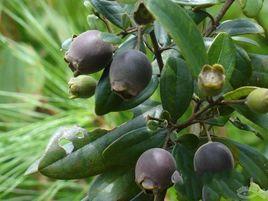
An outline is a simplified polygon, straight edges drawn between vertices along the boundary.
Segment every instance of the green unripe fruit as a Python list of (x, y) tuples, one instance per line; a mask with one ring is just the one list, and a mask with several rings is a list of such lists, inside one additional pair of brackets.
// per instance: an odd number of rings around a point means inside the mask
[(234, 161), (233, 156), (231, 152), (228, 147), (221, 143), (217, 142), (209, 142), (199, 147), (194, 156), (194, 168), (196, 172), (200, 175), (204, 174), (205, 173), (214, 173), (221, 172), (233, 169), (234, 167)]
[(201, 73), (199, 74), (198, 81), (198, 86), (201, 92), (202, 93), (206, 96), (215, 96), (221, 93), (222, 90), (225, 82), (225, 76), (224, 71), (225, 73), (223, 66), (219, 65), (220, 64), (216, 64), (212, 66), (208, 65), (205, 65), (202, 69)]
[(110, 67), (109, 77), (110, 79), (111, 89), (121, 97), (124, 99), (129, 99), (138, 95), (142, 91), (146, 88), (150, 81), (152, 76), (152, 67), (150, 62), (147, 58), (146, 55), (139, 51), (135, 50), (127, 50), (117, 54), (114, 58), (112, 63)]
[(97, 85), (97, 81), (93, 78), (89, 76), (85, 75), (80, 75), (80, 76), (73, 78), (72, 77), (68, 83), (69, 87), (69, 91), (70, 97), (71, 99), (78, 98), (88, 98), (94, 95), (96, 86)]
[(145, 3), (139, 3), (135, 12), (134, 13), (134, 19), (137, 24), (141, 25), (145, 25), (153, 22), (154, 21), (154, 17), (152, 15), (147, 9), (144, 4)]
[(70, 49), (66, 52), (65, 57), (66, 62), (68, 62), (70, 67), (72, 71), (74, 71), (75, 75), (84, 74), (90, 74), (99, 71), (108, 65), (112, 58), (113, 52), (113, 46), (108, 43), (104, 42), (101, 38), (101, 32), (95, 30), (91, 30), (85, 32), (74, 38), (71, 44)]
[(256, 89), (249, 94), (246, 100), (246, 104), (253, 112), (262, 113), (268, 113), (268, 89), (264, 88), (260, 88)]
[(153, 148), (146, 151), (141, 155), (136, 164), (135, 171), (135, 180), (138, 185), (143, 189), (147, 191), (161, 191), (167, 189), (172, 183), (172, 176), (173, 174), (176, 170), (176, 164), (175, 160), (171, 154), (167, 151), (163, 149), (159, 148)]

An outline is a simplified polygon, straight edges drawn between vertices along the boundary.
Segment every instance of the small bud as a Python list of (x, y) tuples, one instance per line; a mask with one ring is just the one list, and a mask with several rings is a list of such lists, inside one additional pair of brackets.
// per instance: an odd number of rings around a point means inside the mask
[(155, 120), (150, 120), (148, 121), (147, 122), (147, 126), (150, 130), (155, 131), (157, 130), (159, 126), (159, 122)]
[(153, 148), (146, 151), (141, 155), (136, 164), (135, 173), (135, 180), (140, 187), (147, 191), (162, 191), (166, 189), (172, 185), (172, 176), (176, 170), (176, 164), (175, 160), (171, 154), (167, 151), (163, 149), (159, 148)]
[(212, 66), (209, 65), (205, 65), (202, 69), (201, 73), (199, 74), (198, 81), (198, 86), (201, 92), (204, 93), (205, 96), (215, 96), (221, 93), (222, 90), (225, 82), (225, 72), (223, 66), (219, 65), (220, 64), (216, 64)]
[(167, 110), (163, 110), (160, 116), (160, 119), (163, 119), (169, 121), (171, 120), (171, 116), (169, 112)]
[(249, 94), (246, 101), (246, 105), (254, 112), (261, 113), (268, 113), (268, 89), (264, 88), (260, 88), (256, 89)]
[(139, 3), (135, 12), (134, 13), (134, 19), (137, 24), (141, 25), (145, 25), (153, 22), (154, 21), (154, 17), (152, 15), (145, 6), (144, 3)]
[(70, 97), (71, 99), (78, 98), (88, 98), (94, 95), (96, 86), (97, 83), (95, 79), (89, 76), (85, 75), (80, 75), (80, 76), (69, 79), (71, 80), (68, 82), (69, 88)]
[(196, 172), (200, 175), (204, 174), (205, 173), (213, 173), (220, 172), (233, 169), (234, 167), (234, 161), (233, 156), (231, 152), (228, 147), (221, 143), (217, 142), (209, 142), (199, 147), (194, 156), (194, 168)]

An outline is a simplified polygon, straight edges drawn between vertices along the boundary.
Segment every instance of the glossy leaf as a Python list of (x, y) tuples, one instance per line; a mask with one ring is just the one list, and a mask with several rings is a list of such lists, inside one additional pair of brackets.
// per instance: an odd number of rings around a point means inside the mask
[(154, 16), (162, 25), (165, 29), (172, 37), (177, 45), (180, 49), (187, 63), (191, 70), (192, 73), (196, 78), (200, 71), (202, 66), (207, 63), (207, 56), (205, 48), (202, 37), (196, 25), (191, 18), (185, 11), (184, 9), (177, 5), (173, 2), (169, 0), (164, 1), (162, 0), (145, 0), (145, 3), (148, 9)]
[(252, 76), (249, 82), (249, 85), (266, 88), (268, 88), (268, 56), (266, 55), (264, 55), (250, 54), (250, 57), (253, 70)]
[(124, 12), (124, 9), (118, 3), (114, 1), (102, 0), (91, 0), (91, 2), (94, 7), (97, 11), (98, 12), (103, 15), (111, 22), (121, 28), (123, 28), (123, 25), (122, 16)]
[[(88, 177), (102, 173), (108, 170), (112, 167), (121, 166), (129, 167), (130, 165), (135, 163), (139, 155), (149, 148), (162, 146), (166, 135), (166, 131), (157, 131), (148, 136), (141, 141), (138, 141), (131, 136), (124, 139), (125, 144), (132, 144), (123, 153), (121, 149), (119, 153), (120, 157), (109, 156), (109, 160), (102, 157), (102, 152), (115, 141), (117, 141), (122, 136), (126, 135), (134, 130), (139, 131), (140, 128), (146, 128), (146, 119), (148, 115), (155, 117), (159, 117), (162, 108), (157, 107), (139, 116), (104, 135), (103, 132), (96, 131), (88, 133), (83, 133), (83, 135), (76, 135), (78, 132), (72, 132), (69, 134), (64, 131), (59, 131), (52, 138), (47, 148), (38, 165), (38, 171), (49, 177), (60, 179), (75, 179)], [(65, 146), (63, 147), (59, 145), (59, 139), (66, 138), (70, 142)], [(69, 147), (73, 147), (71, 151)], [(135, 140), (134, 144), (132, 140)]]
[(94, 180), (90, 187), (88, 194), (88, 201), (102, 201), (107, 200), (112, 201), (125, 200), (129, 200), (137, 194), (138, 194), (140, 190), (134, 180), (135, 176), (134, 175), (135, 172), (133, 168), (126, 170), (122, 169), (111, 171), (110, 171), (99, 176)]
[(224, 68), (225, 70), (226, 80), (229, 81), (231, 77), (234, 70), (236, 59), (236, 55), (234, 43), (229, 35), (225, 33), (221, 33), (217, 35), (217, 36), (214, 40), (208, 51), (209, 60), (210, 64), (221, 64)]
[(259, 34), (264, 33), (264, 31), (262, 27), (258, 24), (253, 21), (246, 19), (236, 19), (232, 20), (228, 20), (221, 23), (217, 28), (216, 33), (225, 32), (233, 36), (234, 35), (253, 34)]
[(236, 64), (234, 68), (234, 70), (231, 76), (230, 82), (233, 87), (236, 88), (247, 85), (248, 81), (252, 74), (252, 67), (249, 56), (248, 55), (246, 51), (241, 48), (237, 48), (236, 51)]
[(112, 91), (111, 88), (109, 78), (109, 74), (108, 69), (106, 69), (103, 74), (97, 86), (95, 93), (95, 111), (97, 115), (103, 115), (113, 111), (121, 111), (130, 109), (140, 104), (146, 100), (153, 94), (156, 89), (158, 85), (158, 77), (154, 74), (150, 82), (144, 90), (137, 96), (129, 100), (124, 100)]
[(258, 87), (249, 86), (245, 86), (240, 88), (239, 88), (229, 92), (223, 95), (224, 99), (227, 100), (238, 100), (244, 98), (246, 98), (251, 92), (257, 88)]
[(194, 87), (193, 79), (191, 73), (188, 69), (185, 63), (182, 59), (178, 58), (170, 57), (167, 61), (165, 66), (161, 75), (160, 84), (160, 94), (163, 107), (165, 110), (169, 111), (172, 117), (173, 121), (176, 121), (185, 112), (189, 105), (191, 101), (193, 93)]

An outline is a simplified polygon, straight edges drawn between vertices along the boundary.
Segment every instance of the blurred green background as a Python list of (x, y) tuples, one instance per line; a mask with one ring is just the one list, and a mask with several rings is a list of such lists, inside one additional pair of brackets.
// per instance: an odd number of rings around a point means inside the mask
[[(0, 0), (0, 200), (16, 201), (43, 200), (80, 200), (86, 195), (91, 179), (72, 181), (58, 181), (49, 179), (40, 175), (26, 176), (22, 175), (31, 163), (41, 156), (51, 135), (58, 127), (66, 125), (78, 125), (91, 130), (98, 127), (110, 129), (132, 117), (129, 112), (112, 113), (102, 117), (96, 116), (94, 112), (94, 98), (87, 100), (69, 100), (67, 82), (72, 75), (63, 59), (64, 54), (61, 50), (61, 43), (74, 34), (78, 34), (95, 26), (104, 28), (100, 21), (97, 25), (88, 24), (87, 17), (91, 12), (83, 5), (83, 0)], [(226, 129), (220, 129), (223, 133), (238, 141), (254, 146), (268, 157), (267, 133), (263, 142), (252, 133), (240, 131), (229, 124)], [(264, 6), (260, 15), (257, 20), (266, 30), (266, 36), (253, 36), (260, 46), (249, 45), (243, 47), (250, 52), (268, 54), (268, 2), (265, 0)], [(225, 19), (244, 17), (236, 3), (226, 15)], [(212, 14), (216, 13), (220, 5), (207, 10)], [(169, 194), (170, 200), (174, 200), (172, 193)], [(157, 99), (158, 92), (154, 95)]]

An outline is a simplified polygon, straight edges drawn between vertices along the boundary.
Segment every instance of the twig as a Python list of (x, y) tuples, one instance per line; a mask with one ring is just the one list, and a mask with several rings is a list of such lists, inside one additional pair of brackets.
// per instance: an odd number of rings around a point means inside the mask
[(220, 10), (218, 14), (215, 18), (214, 25), (212, 22), (210, 26), (207, 30), (206, 29), (205, 36), (210, 36), (213, 31), (215, 30), (218, 25), (220, 21), (226, 13), (227, 11), (233, 3), (236, 0), (226, 0), (225, 4), (224, 5), (221, 10)]
[(221, 101), (220, 105), (221, 104), (225, 105), (234, 104), (244, 104), (246, 101), (246, 99), (243, 99), (239, 100), (225, 100)]
[(161, 55), (161, 51), (159, 46), (158, 43), (154, 30), (152, 32), (151, 30), (150, 36), (152, 43), (154, 51), (156, 58), (160, 71), (161, 72), (164, 66), (163, 60)]
[(141, 49), (142, 35), (143, 35), (141, 26), (138, 26), (137, 33), (137, 38), (136, 49), (139, 50)]

